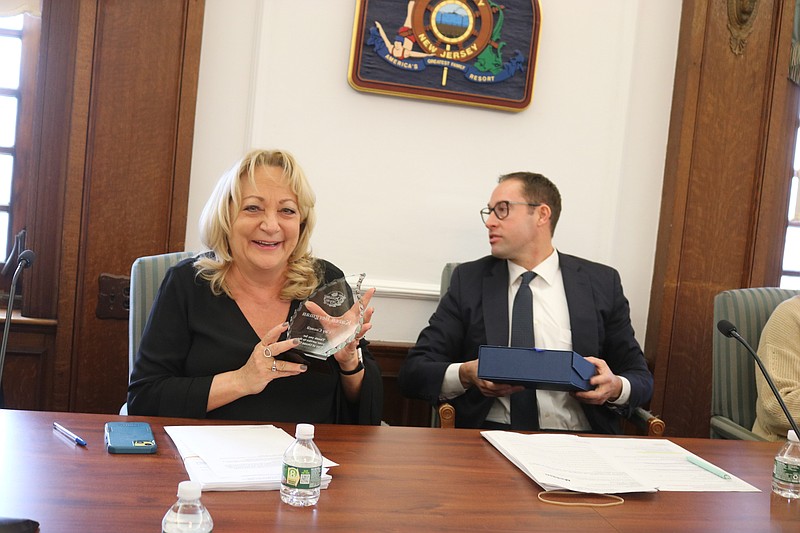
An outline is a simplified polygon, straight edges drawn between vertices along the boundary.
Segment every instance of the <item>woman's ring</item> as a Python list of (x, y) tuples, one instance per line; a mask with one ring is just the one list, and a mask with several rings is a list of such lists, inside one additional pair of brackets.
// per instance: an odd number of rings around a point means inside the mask
[[(265, 346), (264, 349), (264, 356), (268, 358), (272, 358), (274, 356), (273, 355), (269, 346)], [(274, 361), (273, 363), (273, 371), (274, 369)]]
[(271, 370), (272, 372), (276, 372), (277, 370), (276, 361), (273, 357), (273, 362)]

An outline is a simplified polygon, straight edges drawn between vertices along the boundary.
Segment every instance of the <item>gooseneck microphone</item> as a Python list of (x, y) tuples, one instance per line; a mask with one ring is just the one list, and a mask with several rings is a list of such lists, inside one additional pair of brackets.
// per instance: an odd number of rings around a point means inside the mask
[(761, 360), (753, 349), (741, 336), (734, 325), (730, 322), (723, 319), (718, 322), (717, 327), (720, 332), (727, 337), (734, 338), (742, 344), (752, 356), (759, 367), (766, 380), (796, 435), (800, 436), (800, 430), (790, 413), (778, 391), (776, 386)]
[(25, 250), (19, 254), (17, 266), (13, 276), (10, 288), (3, 334), (2, 341), (2, 345), (0, 345), (0, 408), (4, 407), (4, 398), (2, 392), (2, 380), (5, 357), (13, 307), (18, 277), (24, 269), (30, 267), (33, 263), (35, 259), (35, 253), (30, 250)]

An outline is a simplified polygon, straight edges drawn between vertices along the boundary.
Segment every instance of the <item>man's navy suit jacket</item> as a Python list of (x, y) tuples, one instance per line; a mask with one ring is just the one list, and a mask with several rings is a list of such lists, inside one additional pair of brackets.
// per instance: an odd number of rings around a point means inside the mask
[[(399, 376), (400, 387), (405, 395), (424, 399), (434, 404), (438, 402), (445, 371), (450, 364), (476, 359), (480, 345), (506, 346), (509, 334), (508, 269), (506, 261), (489, 256), (475, 261), (461, 264), (454, 270), (449, 287), (416, 344), (410, 351)], [(595, 433), (613, 434), (620, 432), (619, 415), (629, 416), (632, 409), (648, 402), (652, 394), (653, 380), (631, 325), (628, 300), (624, 296), (618, 272), (610, 267), (573, 256), (558, 253), (569, 312), (572, 336), (572, 349), (579, 354), (604, 359), (615, 374), (626, 377), (631, 385), (630, 404), (623, 410), (580, 403)], [(484, 420), (495, 398), (484, 397), (476, 387), (471, 387), (462, 395), (449, 400), (456, 410), (456, 427), (479, 428)]]

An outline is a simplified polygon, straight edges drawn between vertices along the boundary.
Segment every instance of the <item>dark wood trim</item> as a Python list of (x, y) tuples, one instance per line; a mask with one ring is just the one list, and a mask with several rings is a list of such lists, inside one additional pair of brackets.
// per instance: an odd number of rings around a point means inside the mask
[(648, 361), (655, 364), (655, 389), (650, 408), (665, 420), (668, 435), (707, 437), (711, 395), (711, 342), (715, 329), (713, 323), (713, 298), (718, 292), (731, 288), (777, 284), (779, 273), (775, 266), (783, 250), (781, 218), (785, 227), (787, 176), (791, 175), (792, 132), (797, 111), (792, 94), (797, 92), (786, 82), (794, 2), (789, 0), (760, 1), (743, 54), (731, 52), (726, 3), (684, 0), (674, 90), (646, 344)]
[(430, 427), (431, 421), (431, 407), (428, 403), (423, 401), (404, 397), (400, 391), (397, 380), (400, 369), (413, 343), (380, 341), (371, 341), (368, 348), (380, 366), (383, 379), (384, 391), (384, 399), (383, 420), (390, 425)]
[[(19, 100), (18, 119), (15, 146), (2, 151), (14, 155), (14, 163), (10, 213), (10, 222), (8, 234), (9, 252), (13, 244), (15, 235), (25, 228), (25, 221), (29, 218), (27, 213), (30, 184), (35, 182), (31, 169), (33, 164), (34, 122), (34, 112), (36, 108), (36, 75), (38, 66), (41, 35), (41, 19), (37, 17), (25, 16), (21, 36), (22, 50), (19, 88), (15, 91)], [(1, 284), (3, 291), (9, 291), (14, 269), (9, 269)], [(0, 250), (0, 262), (6, 259), (6, 250)], [(3, 210), (9, 210), (4, 205)]]
[(181, 83), (176, 138), (176, 151), (172, 201), (170, 213), (169, 236), (165, 251), (183, 250), (185, 246), (185, 236), (188, 213), (188, 203), (194, 130), (204, 14), (205, 0), (189, 0), (185, 5), (186, 14), (184, 18), (185, 24), (182, 61)]
[(195, 102), (204, 1), (200, 0), (154, 3), (143, 0), (122, 3), (98, 2), (94, 31), (94, 55), (91, 67), (91, 89), (88, 112), (89, 118), (82, 185), (80, 235), (76, 289), (70, 410), (93, 412), (116, 411), (125, 400), (128, 370), (127, 321), (98, 316), (99, 280), (105, 276), (126, 276), (137, 256), (167, 252), (173, 243), (184, 243)]
[[(55, 377), (53, 371), (53, 358), (56, 352), (54, 341), (54, 321), (20, 317), (18, 312), (14, 312), (12, 319), (11, 333), (9, 337), (3, 374), (3, 389), (6, 408), (21, 409), (50, 410), (56, 408), (52, 403), (52, 397), (47, 392), (52, 388)], [(1, 323), (5, 322), (5, 311), (3, 311)], [(6, 379), (6, 376), (13, 376), (13, 379)]]
[(40, 392), (48, 398), (44, 405), (57, 410), (71, 409), (94, 412), (116, 412), (124, 399), (127, 380), (127, 321), (96, 316), (100, 278), (127, 275), (134, 258), (184, 247), (191, 156), (203, 18), (205, 0), (101, 2), (97, 0), (44, 0), (36, 97), (32, 123), (33, 139), (30, 188), (25, 204), (28, 246), (38, 254), (34, 268), (25, 271), (22, 311), (25, 316), (57, 320), (58, 326), (48, 332), (57, 348), (47, 362), (51, 378)]
[(80, 333), (79, 314), (79, 286), (83, 237), (82, 231), (84, 188), (84, 177), (87, 170), (87, 150), (91, 149), (88, 138), (90, 118), (90, 99), (92, 91), (92, 72), (95, 59), (95, 34), (97, 22), (97, 0), (81, 0), (72, 6), (76, 10), (74, 22), (77, 39), (73, 44), (75, 56), (73, 77), (59, 81), (71, 85), (72, 93), (69, 136), (64, 141), (68, 146), (68, 158), (65, 172), (61, 177), (60, 186), (64, 188), (63, 210), (60, 217), (61, 245), (61, 269), (58, 283), (59, 291), (58, 307), (59, 327), (57, 332), (58, 360), (64, 370), (58, 381), (58, 400), (70, 410), (74, 409), (76, 392), (75, 383), (79, 375), (77, 346)]
[(70, 139), (81, 139), (81, 134), (74, 135), (75, 120), (85, 122), (87, 115), (78, 113), (81, 99), (72, 100), (83, 88), (88, 94), (88, 88), (81, 86), (75, 76), (77, 61), (77, 44), (79, 37), (78, 19), (81, 0), (66, 0), (56, 2), (44, 1), (43, 9), (36, 105), (34, 113), (34, 153), (31, 169), (34, 186), (29, 198), (27, 212), (31, 215), (23, 222), (28, 229), (28, 246), (37, 253), (36, 267), (26, 274), (28, 281), (23, 302), (24, 315), (52, 318), (57, 316), (59, 280), (65, 266), (61, 262), (62, 245), (61, 222), (67, 188), (66, 179), (69, 166)]
[(780, 284), (783, 251), (786, 234), (790, 191), (790, 180), (794, 173), (794, 161), (800, 99), (800, 88), (787, 77), (791, 56), (791, 40), (793, 29), (794, 4), (777, 3), (780, 10), (776, 15), (772, 56), (775, 60), (768, 66), (772, 76), (768, 81), (771, 98), (764, 112), (764, 159), (758, 198), (756, 217), (754, 224), (752, 271), (750, 278), (744, 281), (743, 286), (776, 286)]

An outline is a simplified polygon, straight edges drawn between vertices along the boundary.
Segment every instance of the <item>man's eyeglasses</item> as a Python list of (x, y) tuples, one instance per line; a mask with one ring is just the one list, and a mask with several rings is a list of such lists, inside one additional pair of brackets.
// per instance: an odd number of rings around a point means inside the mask
[(498, 220), (504, 220), (509, 214), (511, 205), (524, 205), (532, 207), (537, 207), (543, 205), (542, 203), (511, 202), (510, 202), (511, 201), (498, 201), (494, 207), (487, 207), (480, 210), (482, 219), (485, 224), (493, 211)]

